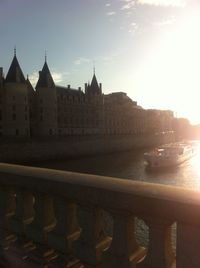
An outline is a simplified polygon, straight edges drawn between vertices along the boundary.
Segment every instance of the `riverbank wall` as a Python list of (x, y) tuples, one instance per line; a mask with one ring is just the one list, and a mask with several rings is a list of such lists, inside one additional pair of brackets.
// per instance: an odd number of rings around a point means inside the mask
[(0, 141), (0, 162), (19, 163), (35, 161), (56, 160), (71, 158), (75, 158), (90, 155), (106, 154), (108, 153), (132, 150), (138, 150), (144, 148), (149, 148), (161, 144), (171, 142), (173, 141), (173, 135), (169, 133), (165, 134), (161, 133), (156, 135), (137, 135), (107, 136), (77, 137), (69, 137), (64, 139), (40, 140), (18, 141)]

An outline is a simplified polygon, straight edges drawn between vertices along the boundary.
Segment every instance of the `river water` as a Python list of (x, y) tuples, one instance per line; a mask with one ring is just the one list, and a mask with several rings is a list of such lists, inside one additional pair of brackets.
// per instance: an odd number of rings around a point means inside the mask
[[(84, 157), (77, 159), (57, 161), (50, 161), (32, 165), (62, 170), (101, 175), (140, 181), (144, 181), (152, 183), (157, 183), (180, 186), (199, 189), (200, 191), (200, 141), (193, 142), (196, 149), (196, 154), (189, 160), (174, 168), (170, 168), (163, 170), (151, 172), (145, 168), (143, 155), (146, 150), (123, 152), (96, 156)], [(149, 241), (148, 228), (141, 219), (136, 219), (136, 239), (140, 245), (148, 246)], [(174, 251), (176, 246), (176, 224), (172, 224), (172, 244)], [(106, 222), (106, 228), (108, 233), (112, 233), (112, 220), (108, 215)]]
[(157, 183), (181, 186), (192, 188), (200, 189), (200, 141), (195, 141), (197, 142), (193, 142), (196, 149), (196, 154), (192, 158), (187, 161), (176, 167), (158, 171), (148, 171), (144, 164), (144, 160), (143, 155), (145, 151), (143, 150), (135, 152), (136, 151), (121, 152), (104, 155), (84, 157), (77, 159), (57, 161), (53, 161), (43, 162), (39, 164), (35, 164), (33, 165), (44, 167), (63, 170), (101, 175), (140, 181), (144, 181), (152, 183)]

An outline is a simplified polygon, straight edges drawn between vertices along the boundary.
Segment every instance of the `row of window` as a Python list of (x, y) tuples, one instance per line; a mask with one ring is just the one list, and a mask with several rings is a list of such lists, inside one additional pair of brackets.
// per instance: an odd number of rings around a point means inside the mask
[[(21, 131), (18, 129), (13, 130), (15, 131), (15, 136), (18, 136), (22, 134), (23, 135), (24, 135), (24, 131), (19, 132)], [(27, 129), (25, 129), (25, 132), (26, 136), (29, 136), (29, 130)], [(3, 135), (2, 131), (2, 127), (0, 127), (0, 136), (2, 136)]]

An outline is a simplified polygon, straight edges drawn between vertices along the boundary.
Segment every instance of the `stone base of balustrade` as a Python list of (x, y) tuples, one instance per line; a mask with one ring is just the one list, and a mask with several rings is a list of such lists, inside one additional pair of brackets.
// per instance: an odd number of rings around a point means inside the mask
[[(56, 254), (54, 250), (41, 245), (37, 245), (34, 249), (29, 252), (28, 253), (26, 257), (26, 262), (34, 263), (35, 265), (35, 267), (47, 267), (49, 263), (53, 260), (57, 258), (58, 254)], [(34, 245), (33, 246), (34, 248)]]
[(49, 263), (48, 268), (82, 268), (84, 267), (79, 260), (73, 257), (67, 257), (63, 255), (57, 255), (59, 256), (55, 259), (50, 262), (52, 263)]
[[(150, 263), (143, 262), (145, 263), (141, 262), (143, 263), (138, 263), (137, 266), (139, 268), (155, 268), (155, 267), (154, 263), (153, 265)], [(166, 265), (161, 267), (163, 267), (172, 268), (176, 268), (176, 261), (174, 260), (175, 261), (170, 264), (164, 264)], [(160, 267), (162, 266), (158, 266)]]
[(20, 248), (16, 247), (16, 245), (13, 245), (8, 248), (10, 249), (3, 250), (1, 251), (0, 256), (0, 268), (37, 268), (41, 267), (46, 268), (44, 267), (53, 268), (82, 268), (84, 267), (80, 262), (78, 259), (73, 258), (66, 260), (65, 256), (56, 255), (57, 257), (56, 259), (52, 259), (53, 254), (52, 256), (51, 254), (51, 260), (48, 255), (48, 261), (41, 260), (40, 255), (38, 259), (38, 252), (35, 251), (37, 250), (32, 250), (28, 255), (25, 248), (25, 251)]
[(2, 256), (0, 256), (0, 267), (3, 268), (34, 268), (36, 267), (35, 264), (31, 263), (32, 262), (27, 262), (26, 257), (21, 250), (12, 245), (12, 246), (8, 247), (10, 248), (6, 250), (5, 249)]
[(5, 267), (9, 267), (9, 263), (7, 258), (6, 255), (7, 250), (5, 250), (5, 252), (0, 254), (0, 267), (3, 267), (1, 268)]

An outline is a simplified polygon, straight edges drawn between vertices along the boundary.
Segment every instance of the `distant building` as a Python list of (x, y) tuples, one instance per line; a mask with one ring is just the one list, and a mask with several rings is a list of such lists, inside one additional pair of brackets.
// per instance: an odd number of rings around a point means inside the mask
[(46, 59), (42, 69), (39, 73), (39, 78), (34, 90), (28, 78), (25, 78), (18, 62), (15, 51), (13, 59), (6, 77), (3, 74), (3, 68), (0, 68), (0, 136), (11, 137), (38, 137), (80, 135), (143, 135), (153, 133), (171, 131), (174, 117), (172, 111), (152, 110), (146, 110), (139, 106), (123, 92), (118, 92), (107, 94), (102, 94), (102, 84), (98, 82), (94, 72), (91, 83), (86, 83), (84, 91), (79, 88), (74, 90), (69, 84), (66, 88), (55, 84), (47, 64)]

